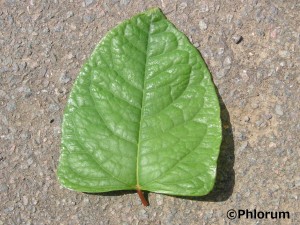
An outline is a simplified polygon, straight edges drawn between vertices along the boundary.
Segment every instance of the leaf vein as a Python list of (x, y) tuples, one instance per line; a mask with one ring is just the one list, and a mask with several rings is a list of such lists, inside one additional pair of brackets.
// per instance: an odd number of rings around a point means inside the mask
[[(94, 107), (99, 116), (103, 122), (103, 123), (108, 130), (114, 135), (120, 138), (121, 139), (133, 144), (137, 144), (134, 142), (133, 141), (121, 136), (113, 131), (106, 123), (102, 115), (96, 107)], [(94, 103), (94, 105), (96, 105), (96, 101), (95, 101), (94, 97), (91, 92), (91, 90), (89, 87), (90, 94)]]
[[(89, 157), (93, 159), (99, 167), (100, 168), (106, 173), (116, 180), (123, 184), (125, 184), (125, 185), (129, 186), (129, 185), (122, 181), (117, 178), (107, 170), (101, 166), (101, 164), (97, 161), (99, 160), (96, 160), (87, 150), (86, 153)], [(81, 146), (82, 149), (85, 149), (82, 143), (81, 144), (81, 139), (79, 138), (79, 134), (77, 130), (74, 132), (77, 137), (78, 141), (77, 143)], [(73, 118), (71, 118), (71, 120), (74, 126), (75, 126), (75, 124), (73, 120)], [(68, 152), (71, 154), (69, 150)]]

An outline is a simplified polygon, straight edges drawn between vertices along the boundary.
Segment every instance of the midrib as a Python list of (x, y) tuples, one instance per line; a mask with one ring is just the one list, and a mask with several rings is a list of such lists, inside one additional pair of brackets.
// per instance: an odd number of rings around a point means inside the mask
[(145, 87), (147, 66), (148, 52), (149, 40), (151, 28), (152, 22), (152, 16), (151, 16), (149, 25), (148, 30), (148, 34), (146, 43), (147, 43), (146, 49), (145, 62), (144, 71), (144, 75), (142, 91), (142, 98), (141, 107), (140, 120), (138, 132), (139, 132), (138, 136), (137, 145), (137, 151), (136, 170), (136, 189), (140, 190), (141, 189), (139, 181), (139, 170), (140, 152), (140, 148), (141, 130), (141, 126), (143, 118), (144, 111), (143, 109), (145, 98)]

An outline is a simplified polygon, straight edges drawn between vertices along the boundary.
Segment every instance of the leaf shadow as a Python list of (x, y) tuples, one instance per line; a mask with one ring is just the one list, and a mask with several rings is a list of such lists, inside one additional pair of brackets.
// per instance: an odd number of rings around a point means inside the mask
[(216, 181), (213, 190), (208, 194), (204, 196), (188, 197), (178, 196), (178, 198), (188, 199), (192, 200), (201, 201), (217, 202), (226, 201), (232, 194), (235, 183), (235, 178), (234, 163), (235, 159), (234, 150), (234, 142), (231, 122), (230, 121), (230, 116), (225, 104), (222, 98), (219, 93), (217, 88), (215, 88), (219, 99), (221, 111), (222, 133), (222, 142), (220, 147), (220, 151), (217, 164)]
[(97, 193), (99, 192), (94, 193), (84, 192), (85, 194), (92, 195), (108, 196), (117, 196), (131, 194), (138, 193), (134, 190), (122, 190), (118, 191), (113, 191), (105, 192)]
[[(217, 202), (226, 201), (232, 194), (235, 183), (235, 172), (233, 168), (235, 159), (234, 152), (234, 144), (232, 128), (229, 113), (224, 102), (217, 89), (215, 88), (219, 99), (221, 111), (222, 133), (222, 142), (220, 147), (220, 151), (217, 164), (217, 171), (215, 184), (213, 190), (208, 194), (204, 196), (199, 196), (193, 197), (187, 196), (172, 196), (178, 198), (199, 201)], [(84, 194), (107, 196), (118, 196), (122, 195), (133, 194), (137, 192), (134, 190), (122, 190), (120, 191), (114, 191), (102, 193), (86, 193)], [(143, 191), (147, 202), (149, 193), (148, 191)]]
[[(215, 185), (212, 191), (208, 195), (196, 197), (192, 197), (174, 196), (178, 198), (193, 200), (198, 201), (206, 201), (215, 202), (226, 201), (232, 194), (235, 182), (235, 173), (233, 168), (235, 159), (234, 152), (234, 143), (231, 123), (229, 113), (224, 102), (218, 92), (217, 87), (216, 89), (220, 104), (221, 110), (222, 132), (222, 136), (223, 136), (218, 160), (217, 165), (217, 172)], [(130, 191), (125, 190), (123, 191), (115, 191), (103, 193), (87, 193), (85, 194), (108, 196), (116, 196), (137, 193), (134, 190)], [(147, 201), (149, 193), (145, 190), (144, 194)]]

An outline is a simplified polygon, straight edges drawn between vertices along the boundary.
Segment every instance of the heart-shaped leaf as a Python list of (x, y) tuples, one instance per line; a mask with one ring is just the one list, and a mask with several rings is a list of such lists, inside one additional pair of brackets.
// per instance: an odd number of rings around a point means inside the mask
[(82, 69), (72, 89), (64, 114), (62, 129), (62, 147), (58, 171), (59, 180), (63, 186), (75, 190), (85, 192), (104, 192), (118, 190), (145, 190), (153, 192), (184, 196), (199, 196), (207, 194), (213, 187), (216, 174), (216, 166), (221, 140), (221, 128), (219, 103), (210, 73), (199, 53), (188, 40), (186, 36), (175, 28), (165, 17), (159, 9), (151, 9), (124, 22), (113, 29), (102, 39)]

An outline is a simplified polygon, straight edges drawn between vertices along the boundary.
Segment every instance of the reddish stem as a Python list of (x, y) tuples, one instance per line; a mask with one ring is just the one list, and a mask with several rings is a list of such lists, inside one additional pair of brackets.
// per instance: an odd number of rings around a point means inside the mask
[(144, 206), (148, 206), (149, 205), (143, 194), (143, 192), (139, 189), (137, 189), (137, 192), (140, 198), (142, 203)]

